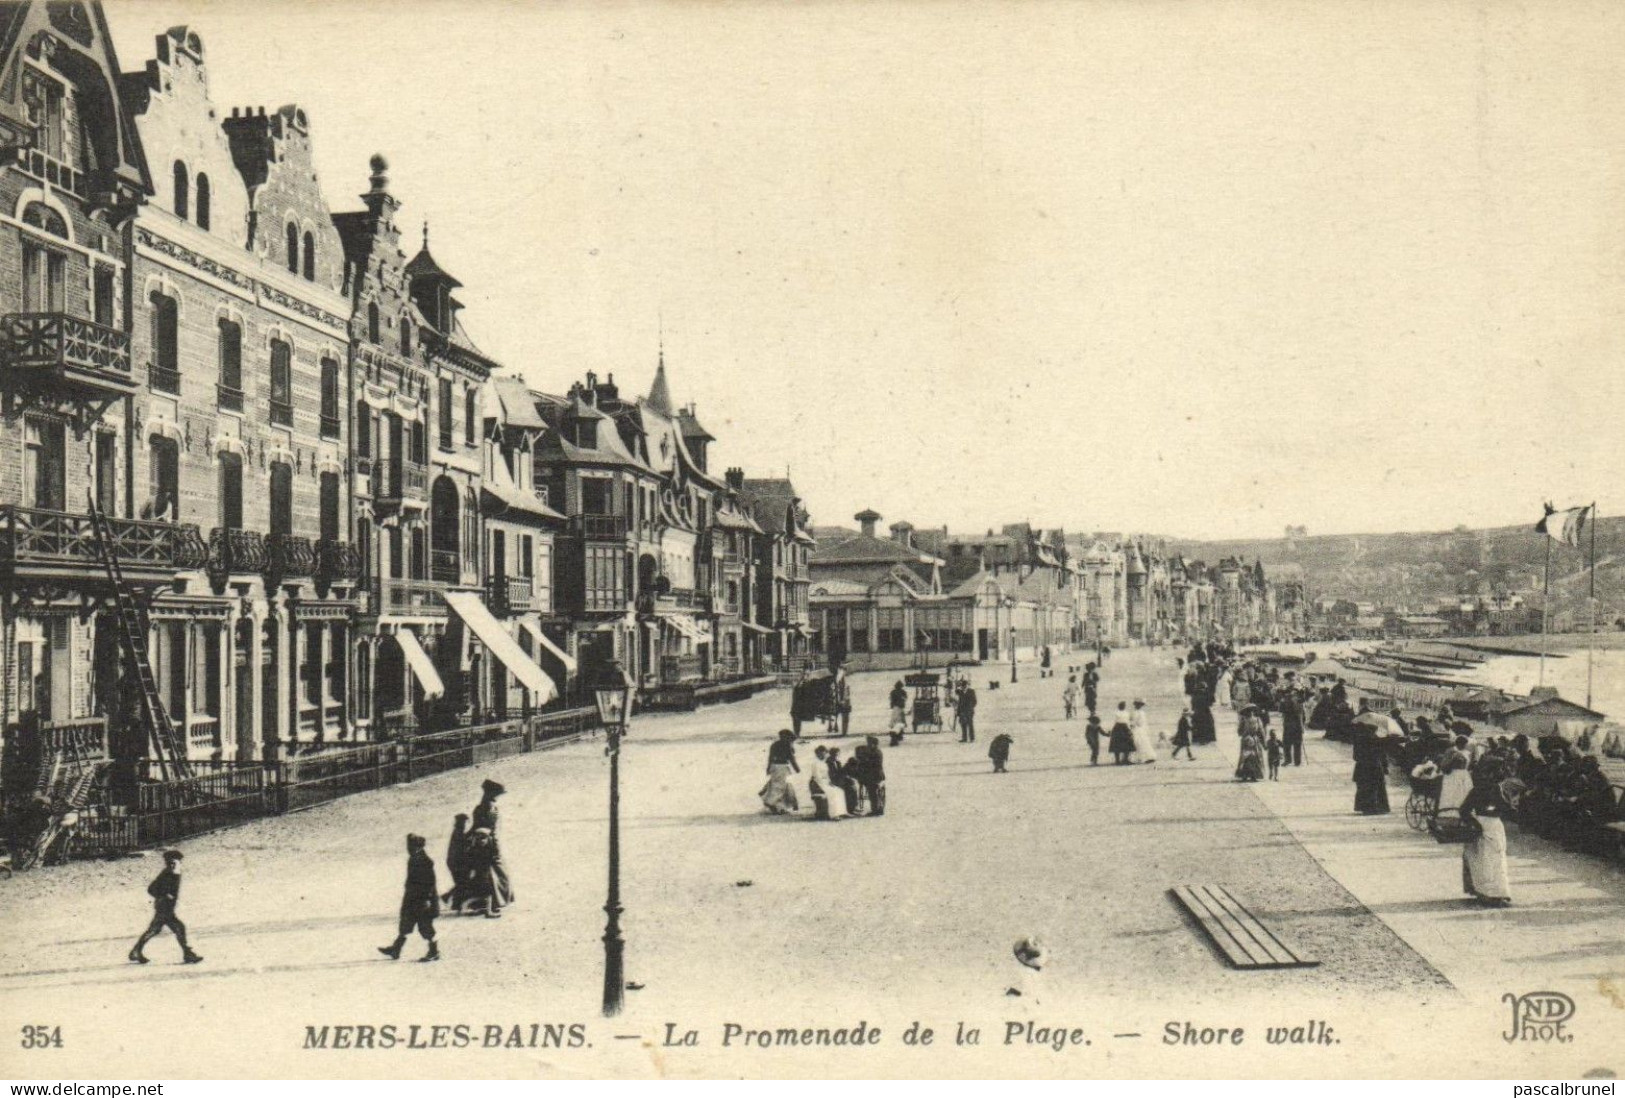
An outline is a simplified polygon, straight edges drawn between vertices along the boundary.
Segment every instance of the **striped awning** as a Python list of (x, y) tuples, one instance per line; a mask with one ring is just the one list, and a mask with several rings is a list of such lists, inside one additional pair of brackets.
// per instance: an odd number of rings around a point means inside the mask
[(537, 621), (531, 618), (523, 618), (519, 620), (523, 629), (531, 635), (536, 642), (559, 660), (568, 674), (576, 674), (580, 670), (577, 661), (561, 649), (550, 639)]
[(517, 641), (487, 609), (477, 594), (465, 591), (448, 591), (443, 595), (447, 604), (475, 635), (483, 646), (533, 695), (533, 704), (544, 704), (558, 696), (557, 688), (550, 677), (526, 654)]
[(393, 635), (404, 655), (409, 668), (423, 689), (426, 701), (444, 696), (445, 688), (431, 658), (423, 648), (414, 633), (404, 628), (396, 631)]

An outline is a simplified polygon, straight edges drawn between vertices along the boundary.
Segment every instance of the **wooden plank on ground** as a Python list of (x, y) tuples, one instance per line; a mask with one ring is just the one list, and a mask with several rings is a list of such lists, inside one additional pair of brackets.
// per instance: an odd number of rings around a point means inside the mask
[(1170, 890), (1173, 896), (1190, 914), (1231, 965), (1240, 969), (1271, 969), (1316, 966), (1318, 962), (1305, 957), (1282, 941), (1225, 888), (1218, 885), (1183, 885)]
[(1292, 967), (1315, 967), (1319, 962), (1305, 955), (1302, 951), (1290, 944), (1254, 914), (1225, 886), (1213, 886), (1232, 906), (1239, 920), (1257, 936), (1266, 936), (1277, 954), (1289, 960)]

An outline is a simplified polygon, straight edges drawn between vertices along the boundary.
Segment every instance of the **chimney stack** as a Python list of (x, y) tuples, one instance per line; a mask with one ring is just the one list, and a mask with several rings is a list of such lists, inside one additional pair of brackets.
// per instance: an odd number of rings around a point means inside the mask
[(867, 509), (853, 516), (859, 523), (863, 535), (873, 538), (876, 534), (876, 527), (882, 516), (876, 512)]
[(913, 548), (913, 525), (901, 520), (891, 525), (890, 530), (894, 541), (907, 547)]

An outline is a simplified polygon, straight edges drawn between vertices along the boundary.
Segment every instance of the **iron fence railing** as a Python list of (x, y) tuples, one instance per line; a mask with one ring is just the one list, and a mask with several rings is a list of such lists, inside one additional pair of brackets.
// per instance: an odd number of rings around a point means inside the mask
[(76, 856), (95, 856), (162, 844), (265, 817), (297, 811), (355, 793), (411, 781), (455, 769), (485, 764), (501, 757), (544, 749), (577, 737), (598, 725), (596, 710), (585, 707), (373, 743), (316, 751), (273, 762), (194, 762), (189, 777), (161, 780), (140, 776), (129, 807), (89, 806), (68, 848)]

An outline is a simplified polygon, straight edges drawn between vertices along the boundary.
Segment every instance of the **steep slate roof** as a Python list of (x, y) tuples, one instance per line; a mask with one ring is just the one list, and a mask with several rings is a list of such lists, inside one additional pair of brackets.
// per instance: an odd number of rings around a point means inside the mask
[[(622, 466), (647, 470), (646, 466), (627, 450), (611, 417), (577, 398), (561, 399), (542, 396), (551, 405), (557, 420), (537, 444), (537, 452), (552, 458), (575, 462)], [(599, 421), (596, 448), (582, 448), (566, 437), (563, 428), (566, 421), (590, 417)]]
[[(793, 512), (798, 496), (789, 478), (747, 478), (743, 480), (741, 494), (748, 502), (754, 517), (765, 533), (781, 533), (785, 531), (785, 517)], [(800, 540), (813, 540), (802, 526), (799, 514), (794, 514), (795, 536)]]
[(537, 412), (535, 399), (521, 378), (510, 376), (502, 376), (491, 379), (492, 391), (498, 400), (506, 425), (524, 429), (545, 429), (547, 425)]

